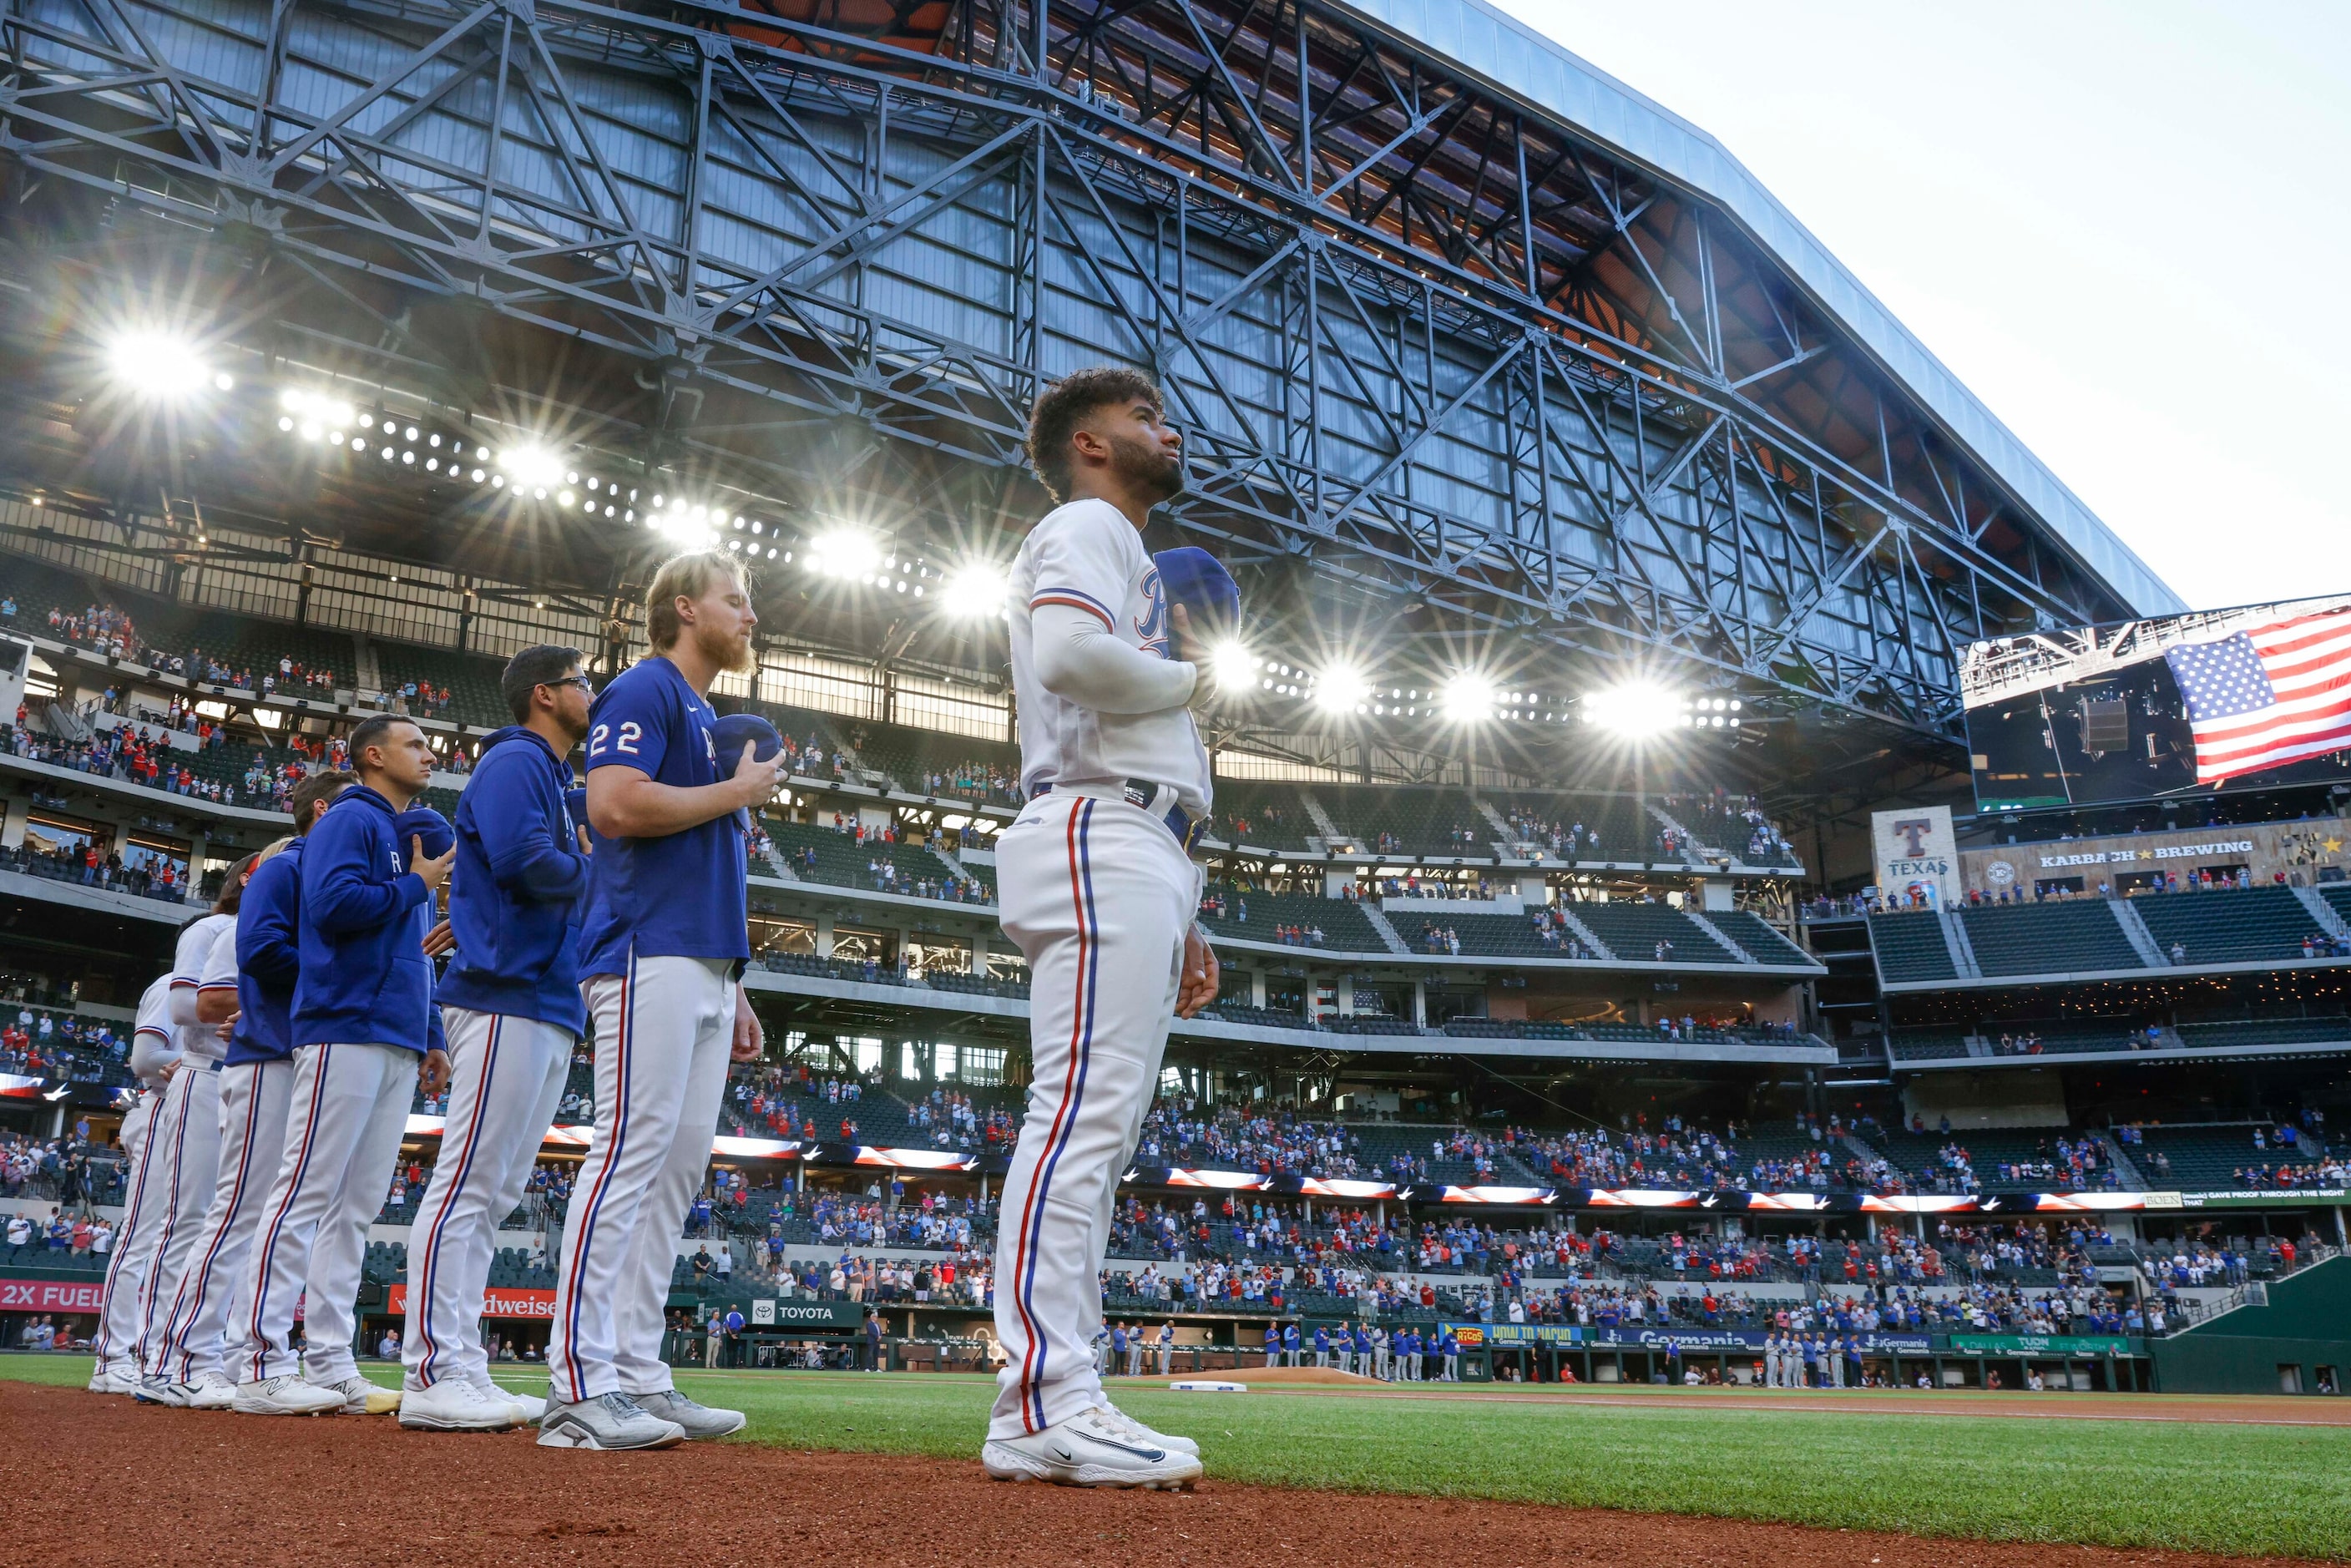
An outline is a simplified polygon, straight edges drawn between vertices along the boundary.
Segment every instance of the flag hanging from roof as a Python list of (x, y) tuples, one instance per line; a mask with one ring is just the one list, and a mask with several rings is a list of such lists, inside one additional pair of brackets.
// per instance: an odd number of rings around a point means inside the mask
[(2281, 620), (2215, 641), (2170, 649), (2165, 656), (2185, 699), (2194, 740), (2199, 783), (2217, 782), (2351, 747), (2351, 610)]

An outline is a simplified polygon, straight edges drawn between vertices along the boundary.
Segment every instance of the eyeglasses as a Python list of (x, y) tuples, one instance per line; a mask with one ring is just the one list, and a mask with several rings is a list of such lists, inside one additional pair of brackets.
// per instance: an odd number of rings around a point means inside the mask
[(583, 674), (539, 684), (551, 686), (575, 686), (583, 692), (592, 695), (594, 688), (590, 678)]

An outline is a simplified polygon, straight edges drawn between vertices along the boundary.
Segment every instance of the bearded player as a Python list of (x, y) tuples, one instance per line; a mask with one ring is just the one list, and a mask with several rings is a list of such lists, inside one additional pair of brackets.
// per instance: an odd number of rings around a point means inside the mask
[(1133, 1153), (1155, 1085), (1172, 1016), (1192, 1017), (1217, 995), (1218, 964), (1195, 921), (1202, 878), (1188, 852), (1210, 807), (1209, 765), (1193, 718), (1213, 686), (1184, 606), (1171, 606), (1141, 533), (1150, 510), (1182, 488), (1182, 447), (1151, 382), (1131, 370), (1103, 369), (1077, 372), (1042, 393), (1032, 413), (1028, 453), (1034, 471), (1059, 505), (1029, 533), (1011, 572), (1010, 652), (1023, 738), (1022, 781), (1030, 801), (997, 846), (1002, 925), (1030, 964), (1033, 1077), (1027, 1113), (1002, 1193), (997, 1259), (996, 1326), (1008, 1357), (981, 1458), (991, 1477), (1092, 1486), (1186, 1488), (1202, 1474), (1196, 1444), (1135, 1423), (1107, 1400), (1089, 1345), (1102, 1320), (1099, 1283), (1116, 1182)]

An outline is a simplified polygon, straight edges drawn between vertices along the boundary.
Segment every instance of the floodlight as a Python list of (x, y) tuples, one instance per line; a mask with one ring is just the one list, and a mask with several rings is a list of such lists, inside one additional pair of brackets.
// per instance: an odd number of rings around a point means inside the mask
[(1458, 723), (1479, 722), (1492, 718), (1499, 695), (1491, 680), (1473, 672), (1464, 672), (1450, 678), (1443, 687), (1440, 695), (1440, 710), (1445, 717)]
[(941, 588), (941, 605), (948, 614), (960, 618), (984, 619), (1002, 614), (1006, 607), (1009, 585), (1008, 574), (992, 561), (969, 561), (946, 577)]
[(1681, 701), (1660, 686), (1643, 682), (1630, 682), (1615, 687), (1587, 694), (1582, 706), (1584, 720), (1629, 738), (1644, 738), (1681, 725), (1684, 716)]
[(533, 444), (526, 444), (500, 450), (496, 462), (516, 486), (539, 487), (559, 483), (564, 471), (561, 459), (545, 447)]
[(804, 564), (807, 570), (819, 575), (869, 582), (884, 558), (880, 543), (862, 529), (842, 526), (830, 530), (813, 539), (805, 554)]
[(148, 331), (129, 331), (115, 337), (107, 347), (108, 369), (112, 379), (132, 395), (146, 401), (178, 402), (200, 393), (211, 386), (225, 391), (231, 379), (213, 372), (193, 343), (172, 334)]
[(1342, 664), (1321, 672), (1311, 694), (1316, 705), (1332, 713), (1359, 712), (1364, 706), (1370, 690), (1369, 681), (1361, 671)]
[(1209, 649), (1207, 656), (1209, 669), (1220, 692), (1234, 695), (1244, 693), (1252, 688), (1257, 682), (1259, 661), (1244, 646), (1237, 643), (1225, 643)]

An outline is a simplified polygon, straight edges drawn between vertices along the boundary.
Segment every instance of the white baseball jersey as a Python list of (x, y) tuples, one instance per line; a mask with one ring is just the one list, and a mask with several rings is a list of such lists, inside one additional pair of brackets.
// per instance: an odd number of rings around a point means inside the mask
[(130, 1066), (136, 1079), (152, 1089), (162, 1085), (162, 1069), (180, 1057), (179, 1037), (170, 1019), (171, 975), (163, 975), (149, 984), (137, 1007)]
[(180, 934), (170, 983), (175, 998), (173, 1017), (188, 1020), (178, 1025), (178, 1044), (184, 1057), (209, 1062), (223, 1060), (226, 1048), (214, 1027), (194, 1021), (193, 1000), (202, 983), (205, 966), (219, 940), (226, 935), (233, 953), (235, 916), (225, 915), (208, 915), (191, 924)]
[(1174, 787), (1183, 808), (1195, 817), (1207, 814), (1212, 797), (1208, 760), (1189, 710), (1180, 706), (1144, 713), (1109, 713), (1093, 710), (1047, 691), (1038, 675), (1031, 616), (1042, 605), (1064, 605), (1095, 618), (1112, 636), (1144, 653), (1172, 659), (1172, 635), (1157, 570), (1134, 526), (1114, 507), (1097, 498), (1057, 507), (1029, 533), (1012, 568), (1009, 613), (1011, 658), (1022, 738), (1022, 786), (1032, 797), (1043, 783), (1118, 783), (1132, 777)]
[[(225, 990), (234, 993), (237, 988), (239, 970), (236, 959), (235, 917), (222, 917), (229, 921), (226, 929), (218, 935), (204, 960), (198, 977), (198, 993)], [(212, 1036), (214, 1044), (225, 1046), (218, 1038), (215, 1026), (205, 1025), (199, 1028)]]

